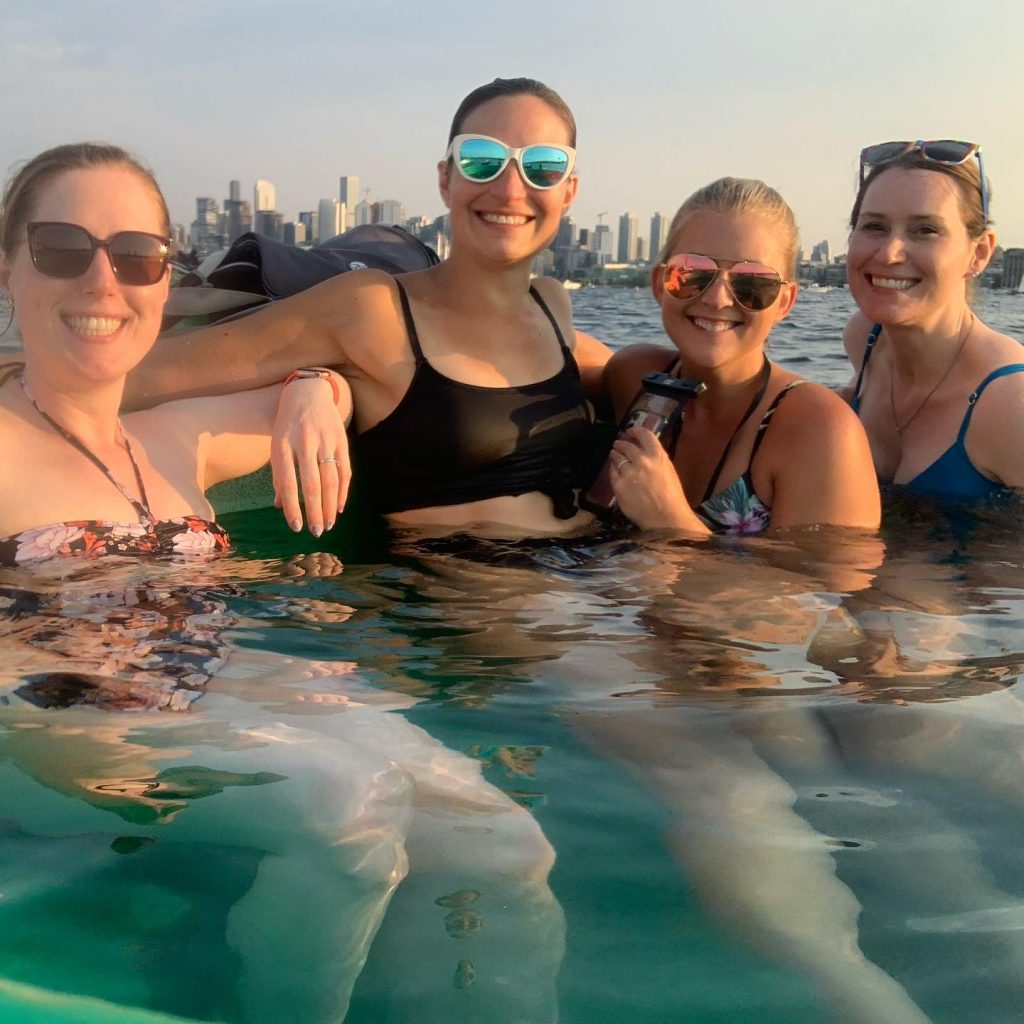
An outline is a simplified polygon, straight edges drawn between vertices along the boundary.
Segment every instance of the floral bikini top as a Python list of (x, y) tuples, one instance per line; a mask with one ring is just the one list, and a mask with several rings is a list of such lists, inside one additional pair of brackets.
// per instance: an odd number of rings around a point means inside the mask
[[(118, 425), (132, 467), (140, 498), (133, 497), (105, 464), (79, 440), (39, 407), (22, 374), (20, 383), (26, 397), (39, 415), (73, 447), (99, 468), (136, 511), (140, 520), (135, 523), (89, 520), (61, 522), (40, 526), (0, 540), (0, 564), (15, 565), (57, 556), (72, 555), (91, 557), (116, 554), (134, 555), (204, 554), (227, 549), (231, 545), (226, 531), (215, 523), (194, 514), (161, 521), (152, 514), (141, 473), (123, 426)], [(4, 383), (20, 367), (13, 367), (0, 382)]]
[(218, 524), (194, 515), (154, 521), (147, 518), (138, 523), (86, 520), (62, 522), (34, 528), (0, 540), (0, 564), (17, 565), (59, 556), (95, 557), (105, 555), (186, 555), (206, 554), (227, 550), (230, 546), (229, 534)]

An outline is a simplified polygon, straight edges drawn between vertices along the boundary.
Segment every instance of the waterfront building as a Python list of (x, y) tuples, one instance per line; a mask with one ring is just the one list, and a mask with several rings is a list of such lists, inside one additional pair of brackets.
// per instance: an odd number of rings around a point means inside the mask
[(220, 249), (225, 247), (225, 239), (221, 229), (221, 215), (219, 203), (211, 197), (196, 197), (197, 214), (190, 233), (192, 247), (200, 259)]
[(405, 219), (405, 212), (403, 204), (396, 200), (381, 200), (379, 203), (375, 204), (376, 212), (373, 222), (389, 225), (400, 225)]
[(298, 214), (298, 221), (304, 226), (306, 240), (314, 244), (318, 238), (318, 234), (319, 216), (318, 211), (303, 211)]
[(579, 228), (577, 239), (577, 244), (579, 248), (590, 251), (592, 248), (592, 233), (590, 229), (584, 228)]
[(251, 202), (241, 199), (241, 188), (239, 180), (230, 180), (229, 185), (229, 198), (224, 201), (224, 231), (228, 244), (232, 243), (242, 234), (253, 230), (253, 215)]
[(813, 263), (818, 263), (828, 266), (832, 261), (830, 243), (825, 239), (813, 246), (810, 261)]
[(651, 216), (649, 242), (649, 256), (650, 262), (655, 262), (659, 257), (662, 248), (665, 243), (667, 230), (670, 221), (660, 212), (656, 212)]
[(633, 262), (636, 257), (636, 244), (638, 229), (638, 222), (637, 217), (634, 213), (628, 212), (621, 215), (619, 219), (618, 248), (618, 262), (623, 263)]
[(339, 200), (346, 208), (346, 221), (344, 225), (344, 230), (354, 226), (354, 214), (355, 208), (359, 201), (359, 177), (354, 175), (344, 175), (339, 178)]
[(372, 208), (370, 203), (365, 199), (356, 204), (354, 211), (354, 226), (358, 226), (372, 223)]
[(591, 248), (595, 255), (598, 266), (613, 262), (612, 235), (610, 226), (599, 222), (594, 230)]
[(297, 245), (303, 245), (306, 241), (306, 229), (304, 224), (298, 221), (286, 222), (283, 227), (283, 240), (286, 244)]
[(229, 182), (229, 200), (237, 202), (241, 200), (241, 188), (240, 181), (234, 179)]
[(561, 247), (572, 247), (576, 245), (577, 237), (577, 229), (575, 219), (570, 215), (566, 215), (561, 220), (559, 228), (554, 241), (553, 246), (556, 250)]
[(256, 233), (278, 241), (283, 241), (284, 236), (283, 229), (283, 215), (274, 210), (262, 210), (255, 213), (254, 228)]
[(1024, 248), (1008, 248), (1003, 251), (1002, 270), (1002, 287), (1015, 291), (1021, 289), (1022, 281), (1024, 281)]
[(317, 243), (323, 243), (341, 233), (343, 229), (343, 223), (344, 207), (337, 200), (329, 198), (321, 198), (318, 204), (318, 231), (316, 237)]
[(254, 186), (254, 190), (253, 209), (256, 214), (262, 211), (271, 211), (276, 210), (276, 190), (274, 186), (271, 182), (261, 179), (257, 179)]

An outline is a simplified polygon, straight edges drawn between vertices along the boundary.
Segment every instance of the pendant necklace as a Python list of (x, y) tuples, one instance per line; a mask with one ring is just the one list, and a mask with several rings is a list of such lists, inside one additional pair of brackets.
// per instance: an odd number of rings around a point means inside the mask
[(118, 429), (134, 473), (140, 499), (134, 498), (101, 459), (79, 440), (39, 407), (23, 374), (19, 381), (25, 396), (36, 411), (53, 429), (100, 470), (133, 507), (142, 521), (152, 523), (156, 521), (150, 510), (147, 496), (140, 469), (121, 421), (117, 420)]
[(956, 364), (973, 331), (976, 319), (972, 311), (970, 323), (951, 360), (945, 370), (936, 383), (925, 396), (908, 419), (900, 423), (896, 410), (894, 391), (894, 373), (890, 373), (890, 403), (893, 421), (898, 435), (902, 436), (907, 427), (914, 421), (947, 378)]

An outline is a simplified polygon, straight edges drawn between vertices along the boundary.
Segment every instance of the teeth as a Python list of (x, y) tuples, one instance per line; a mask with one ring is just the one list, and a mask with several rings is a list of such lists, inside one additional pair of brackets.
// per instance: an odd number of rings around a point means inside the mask
[(736, 326), (733, 321), (711, 320), (694, 317), (692, 319), (695, 325), (701, 329), (713, 333), (721, 333), (732, 329)]
[(918, 282), (913, 279), (885, 278), (877, 276), (872, 276), (872, 284), (877, 287), (898, 290), (906, 290), (914, 286)]
[(504, 225), (525, 225), (529, 219), (525, 216), (519, 215), (505, 215), (486, 213), (482, 213), (481, 216), (486, 222)]
[(94, 336), (107, 336), (113, 334), (122, 326), (123, 320), (109, 317), (81, 317), (67, 316), (62, 318), (67, 326), (77, 333)]

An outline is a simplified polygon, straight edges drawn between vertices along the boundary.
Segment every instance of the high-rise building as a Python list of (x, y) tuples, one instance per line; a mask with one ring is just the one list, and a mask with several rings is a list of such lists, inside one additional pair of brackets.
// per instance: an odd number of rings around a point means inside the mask
[(660, 212), (655, 212), (651, 218), (648, 250), (649, 254), (649, 261), (653, 263), (658, 259), (662, 248), (665, 243), (668, 224), (667, 218)]
[(612, 234), (610, 226), (600, 222), (594, 229), (591, 246), (596, 258), (597, 265), (601, 265), (612, 262), (613, 258), (612, 243)]
[(553, 246), (556, 250), (561, 246), (571, 247), (575, 246), (577, 233), (575, 220), (572, 216), (566, 215), (561, 220), (559, 228), (554, 241)]
[(198, 256), (202, 258), (224, 247), (225, 240), (221, 230), (221, 216), (218, 201), (210, 197), (196, 197), (197, 215), (191, 229), (191, 243)]
[(305, 228), (305, 239), (312, 243), (316, 243), (319, 236), (318, 225), (319, 227), (319, 213), (317, 209), (316, 211), (303, 211), (298, 214), (298, 220)]
[(372, 223), (372, 208), (370, 203), (365, 199), (356, 204), (354, 211), (354, 226)]
[(1020, 289), (1024, 274), (1024, 248), (1007, 248), (1003, 254), (1002, 288), (1014, 290)]
[(347, 219), (344, 227), (346, 228), (354, 226), (354, 214), (355, 208), (359, 201), (359, 177), (354, 175), (340, 176), (339, 183), (339, 201), (345, 205)]
[(229, 183), (229, 199), (232, 201), (240, 201), (241, 197), (240, 192), (240, 182), (237, 180), (231, 180)]
[(636, 242), (638, 230), (638, 223), (637, 216), (632, 213), (625, 213), (619, 217), (618, 262), (623, 263), (633, 262), (636, 258)]
[(257, 179), (254, 186), (254, 192), (253, 209), (255, 213), (276, 210), (276, 191), (274, 186), (271, 182), (261, 179)]
[(373, 222), (391, 225), (400, 225), (405, 219), (405, 212), (403, 204), (396, 200), (382, 200), (376, 205), (378, 209), (376, 217)]
[(288, 244), (295, 245), (302, 245), (306, 240), (306, 229), (303, 223), (295, 221), (296, 222), (286, 222), (283, 226), (283, 241)]
[(343, 229), (343, 223), (342, 219), (344, 208), (336, 199), (324, 198), (318, 202), (318, 232), (316, 238), (318, 243), (323, 243), (341, 233)]
[(275, 210), (262, 210), (255, 214), (254, 230), (259, 234), (278, 241), (283, 241), (284, 236), (283, 229), (283, 216)]
[(248, 200), (242, 200), (240, 182), (232, 179), (229, 183), (229, 198), (224, 201), (224, 215), (225, 223), (224, 230), (228, 244), (233, 243), (241, 234), (253, 230), (253, 221), (252, 206)]
[(830, 245), (827, 239), (818, 243), (812, 247), (811, 260), (812, 263), (820, 263), (828, 266), (831, 262), (831, 252)]

